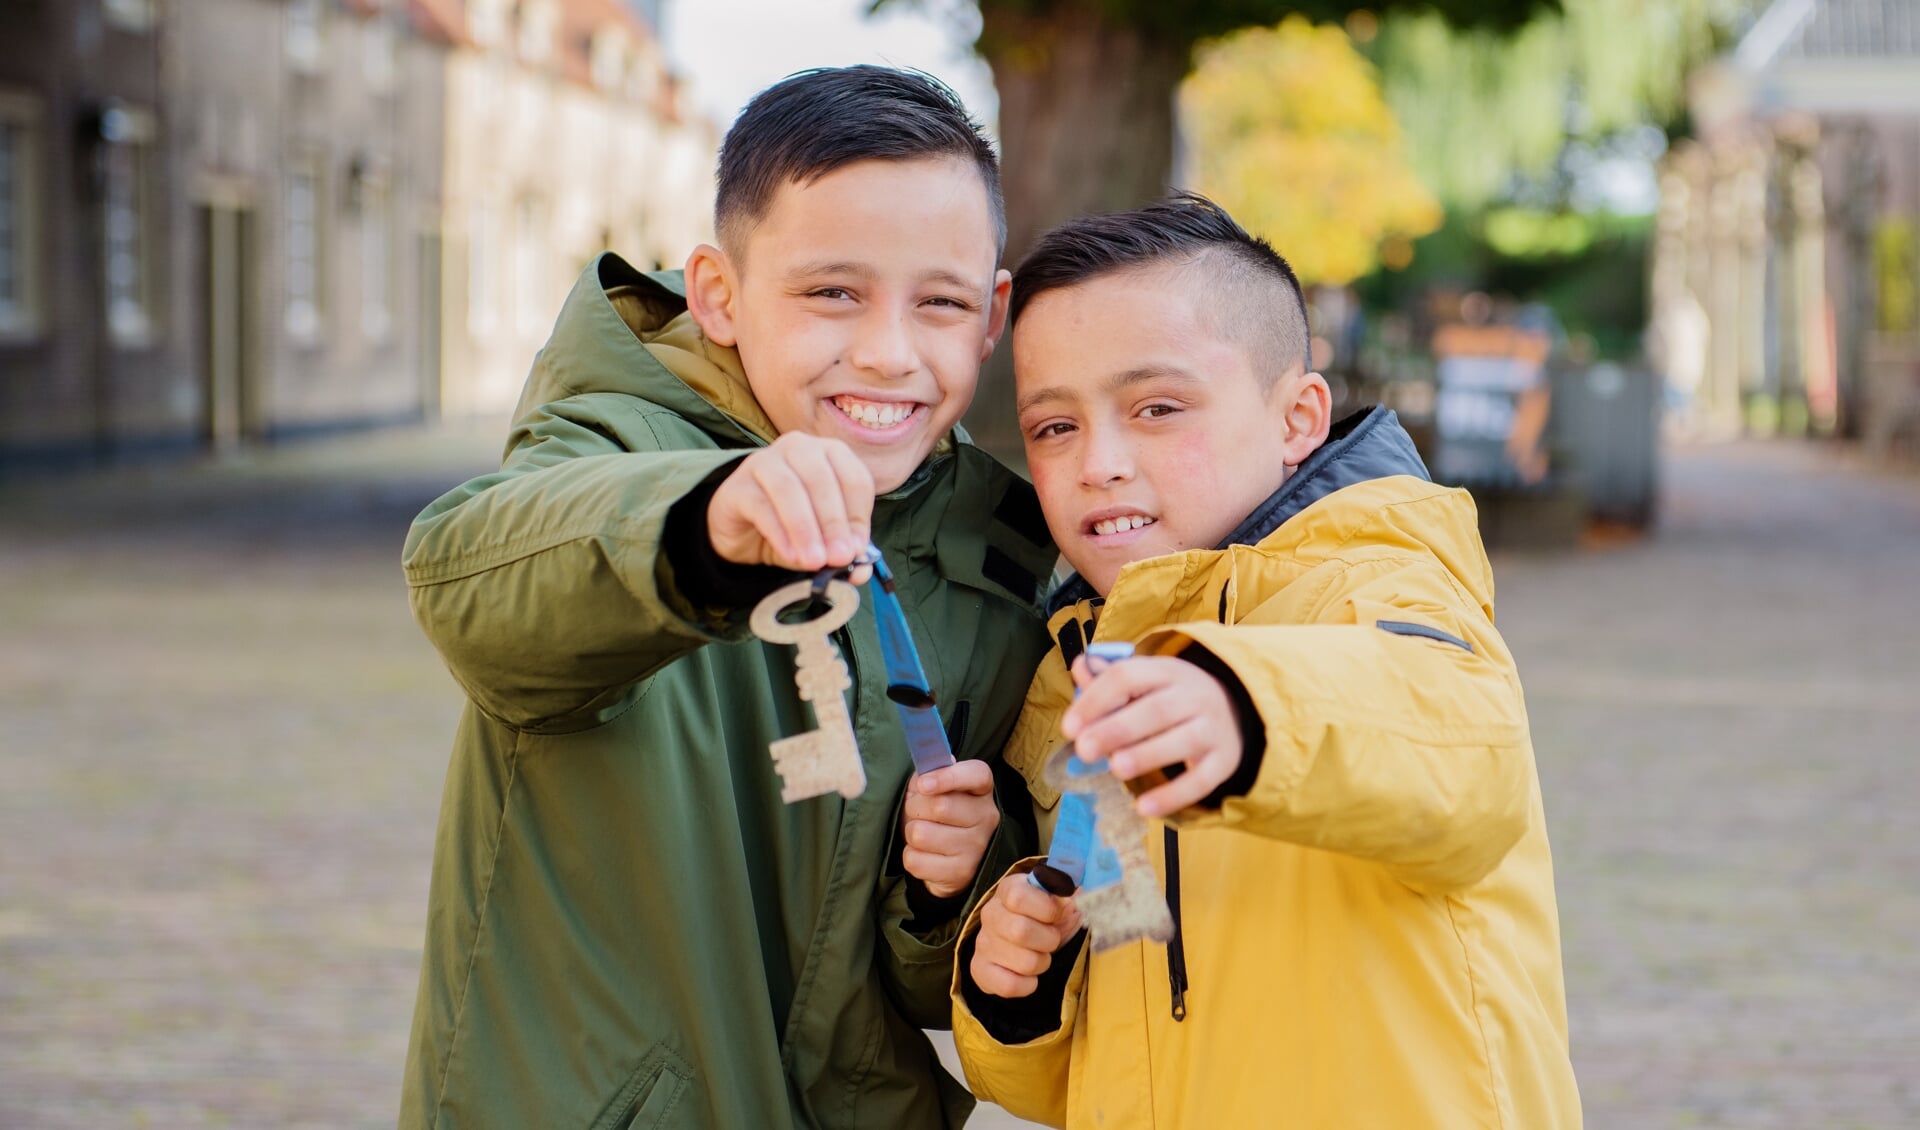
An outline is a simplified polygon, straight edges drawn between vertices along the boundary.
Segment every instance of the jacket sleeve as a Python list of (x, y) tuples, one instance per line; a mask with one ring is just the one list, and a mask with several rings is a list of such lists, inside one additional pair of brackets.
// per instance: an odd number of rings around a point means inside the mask
[[(996, 1103), (1015, 1116), (1055, 1127), (1065, 1127), (1072, 1052), (1092, 947), (1079, 946), (1060, 1004), (1059, 1027), (1033, 1040), (1017, 1044), (1005, 1044), (996, 1039), (967, 1003), (964, 985), (969, 971), (954, 962), (949, 986), (956, 1048), (969, 1087), (980, 1100)], [(1002, 878), (1001, 882), (1026, 882), (1024, 876), (1040, 858), (1025, 859)], [(962, 938), (977, 935), (980, 926), (977, 906), (959, 933)]]
[(880, 966), (884, 986), (904, 1017), (918, 1027), (945, 1030), (952, 1026), (947, 991), (963, 922), (972, 914), (1000, 876), (1029, 850), (1014, 826), (1003, 816), (988, 846), (973, 885), (958, 913), (943, 922), (917, 923), (907, 895), (908, 878), (902, 873), (889, 878), (882, 892)]
[(1197, 643), (1229, 667), (1257, 708), (1266, 741), (1263, 761), (1250, 792), (1226, 799), (1218, 810), (1195, 808), (1174, 817), (1180, 826), (1223, 826), (1379, 862), (1413, 888), (1434, 894), (1470, 886), (1489, 874), (1527, 830), (1535, 770), (1521, 691), (1511, 658), (1486, 614), (1436, 561), (1410, 554), (1397, 554), (1335, 567), (1313, 624), (1275, 624), (1279, 611), (1262, 605), (1234, 624), (1188, 623), (1153, 632), (1140, 642), (1145, 653), (1175, 654)]
[(745, 613), (693, 608), (677, 592), (661, 551), (661, 535), (670, 506), (740, 452), (692, 445), (693, 427), (633, 397), (595, 393), (549, 404), (520, 423), (501, 471), (474, 479), (436, 500), (412, 523), (402, 559), (414, 615), (462, 687), (485, 713), (517, 729), (565, 724), (614, 700), (636, 681), (705, 642), (745, 634)]

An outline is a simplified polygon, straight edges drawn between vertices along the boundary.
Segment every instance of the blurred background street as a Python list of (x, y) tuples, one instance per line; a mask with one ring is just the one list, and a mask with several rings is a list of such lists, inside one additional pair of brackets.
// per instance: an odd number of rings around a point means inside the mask
[[(396, 558), (407, 519), (437, 491), (489, 466), (493, 434), (394, 431), (177, 471), (96, 475), (9, 491), (0, 512), (0, 829), (0, 1127), (390, 1126), (414, 993), (433, 826), (459, 694), (410, 621)], [(1920, 475), (1876, 471), (1846, 456), (1776, 442), (1682, 448), (1672, 454), (1660, 534), (1569, 552), (1498, 554), (1500, 622), (1522, 664), (1555, 849), (1576, 1062), (1591, 1127), (1898, 1128), (1920, 1124), (1920, 844), (1910, 814), (1920, 790), (1920, 650), (1909, 627), (1920, 619)]]
[[(0, 1128), (392, 1125), (417, 978), (433, 829), (460, 697), (408, 614), (397, 558), (408, 520), (438, 493), (493, 466), (526, 370), (581, 269), (603, 251), (669, 270), (711, 234), (712, 166), (725, 128), (752, 93), (800, 68), (870, 61), (926, 69), (955, 87), (1002, 149), (1010, 267), (1050, 224), (1191, 187), (1213, 197), (1290, 259), (1307, 288), (1316, 359), (1345, 409), (1379, 401), (1397, 409), (1438, 480), (1473, 490), (1495, 561), (1501, 624), (1522, 664), (1556, 855), (1576, 1065), (1591, 1127), (1869, 1130), (1920, 1127), (1920, 706), (1920, 43), (1920, 0), (325, 0), (321, 0), (0, 0)], [(981, 445), (1019, 464), (1005, 348), (988, 362), (967, 425)]]

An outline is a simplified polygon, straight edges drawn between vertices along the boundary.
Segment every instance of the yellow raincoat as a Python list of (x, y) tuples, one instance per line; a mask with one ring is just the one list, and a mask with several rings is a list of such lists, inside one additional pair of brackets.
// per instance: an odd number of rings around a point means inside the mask
[[(1431, 484), (1393, 415), (1379, 409), (1321, 449), (1225, 548), (1163, 556), (1128, 565), (1105, 602), (1064, 602), (1050, 620), (1055, 637), (1135, 641), (1143, 654), (1174, 654), (1201, 644), (1238, 676), (1264, 724), (1266, 750), (1255, 785), (1217, 810), (1190, 809), (1150, 835), (1154, 858), (1177, 906), (1180, 934), (1172, 946), (1139, 942), (1096, 955), (1084, 948), (1066, 983), (1058, 1030), (1017, 1046), (999, 1043), (967, 1005), (965, 945), (954, 987), (956, 1041), (974, 1093), (1030, 1120), (1075, 1127), (1571, 1130), (1582, 1121), (1569, 1053), (1556, 907), (1541, 797), (1516, 665), (1493, 624), (1493, 582), (1468, 494)], [(1006, 755), (1049, 813), (1059, 798), (1039, 774), (1072, 690), (1059, 645), (1041, 664)]]

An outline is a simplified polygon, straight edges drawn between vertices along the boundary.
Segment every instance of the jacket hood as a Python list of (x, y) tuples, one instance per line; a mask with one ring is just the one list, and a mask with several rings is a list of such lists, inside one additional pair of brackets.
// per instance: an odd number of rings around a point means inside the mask
[(663, 406), (702, 428), (730, 448), (770, 442), (778, 433), (753, 396), (736, 350), (710, 342), (688, 313), (682, 271), (641, 272), (613, 253), (602, 253), (580, 275), (563, 306), (547, 344), (539, 351), (515, 413), (515, 424), (524, 424), (542, 405), (584, 394), (611, 393), (632, 396)]
[[(1396, 476), (1409, 476), (1421, 482), (1430, 482), (1429, 474), (1411, 438), (1391, 410), (1378, 406), (1348, 415), (1333, 426), (1326, 441), (1277, 489), (1214, 549), (1224, 550), (1236, 545), (1258, 545), (1310, 506), (1346, 488)], [(1048, 613), (1097, 595), (1089, 584), (1076, 573), (1059, 587), (1048, 602)]]

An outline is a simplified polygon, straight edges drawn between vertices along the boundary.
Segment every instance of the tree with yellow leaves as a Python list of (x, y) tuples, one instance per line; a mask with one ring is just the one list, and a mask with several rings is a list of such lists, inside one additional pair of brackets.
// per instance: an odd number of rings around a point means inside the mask
[(1394, 115), (1383, 96), (1372, 65), (1357, 52), (1343, 29), (1293, 16), (1276, 27), (1244, 30), (1203, 46), (1181, 92), (1181, 122), (1191, 154), (1194, 186), (1229, 210), (1245, 227), (1271, 241), (1307, 283), (1343, 284), (1369, 272), (1381, 262), (1400, 268), (1410, 259), (1412, 239), (1437, 229), (1442, 219), (1441, 207), (1412, 171)]

